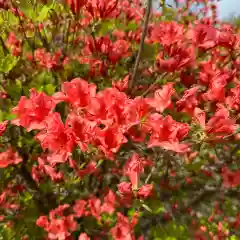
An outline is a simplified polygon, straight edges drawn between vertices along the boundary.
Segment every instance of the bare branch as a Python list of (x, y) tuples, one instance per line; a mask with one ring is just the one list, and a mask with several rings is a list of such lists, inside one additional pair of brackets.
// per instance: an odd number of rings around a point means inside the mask
[(142, 51), (143, 53), (144, 48), (145, 36), (146, 38), (147, 32), (148, 24), (150, 16), (152, 5), (152, 0), (147, 0), (147, 6), (145, 16), (144, 18), (143, 29), (140, 45), (137, 57), (135, 63), (133, 71), (132, 76), (129, 82), (129, 90), (131, 91), (132, 88), (136, 79), (137, 72), (139, 65), (141, 57)]

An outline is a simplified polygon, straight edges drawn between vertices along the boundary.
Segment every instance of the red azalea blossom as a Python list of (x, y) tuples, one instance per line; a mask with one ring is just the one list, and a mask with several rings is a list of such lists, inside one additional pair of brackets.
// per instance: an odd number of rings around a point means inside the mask
[(143, 160), (138, 154), (134, 153), (128, 161), (125, 166), (124, 169), (125, 174), (129, 176), (131, 183), (134, 189), (137, 189), (138, 187), (140, 174), (143, 172), (144, 172), (144, 165)]
[(54, 153), (53, 157), (54, 157), (60, 161), (55, 160), (55, 163), (65, 161), (67, 160), (67, 154), (71, 152), (75, 144), (75, 141), (73, 133), (71, 129), (66, 126), (62, 123), (60, 114), (58, 113), (52, 113), (45, 119), (46, 127), (46, 128), (36, 135), (36, 137), (40, 142), (43, 149), (48, 149)]
[(88, 202), (88, 206), (90, 210), (90, 212), (92, 215), (93, 216), (98, 220), (102, 219), (100, 218), (101, 212), (101, 203), (100, 199), (93, 197), (89, 199)]
[(222, 173), (221, 173), (223, 180), (223, 185), (227, 188), (232, 188), (240, 185), (240, 173), (239, 169), (238, 171), (232, 171), (227, 168), (228, 167), (223, 167), (222, 169)]
[(18, 153), (13, 151), (14, 150), (10, 148), (4, 152), (1, 152), (0, 155), (0, 168), (4, 168), (8, 167), (8, 166), (13, 164), (17, 164), (21, 162), (22, 162), (22, 160), (19, 156)]
[(134, 240), (134, 238), (132, 232), (132, 227), (130, 223), (129, 222), (128, 218), (124, 216), (120, 213), (118, 213), (117, 216), (118, 216), (118, 220), (116, 226), (111, 229), (111, 233), (114, 239), (119, 240)]
[(57, 93), (52, 97), (55, 99), (56, 103), (63, 101), (68, 102), (73, 105), (73, 106), (82, 108), (87, 107), (89, 103), (91, 98), (95, 96), (96, 92), (96, 86), (93, 84), (89, 84), (84, 80), (80, 78), (76, 78), (71, 81), (72, 82), (67, 82), (63, 83), (62, 88), (62, 92)]
[(156, 65), (159, 71), (173, 72), (176, 71), (182, 70), (193, 65), (195, 58), (193, 46), (189, 47), (182, 45), (175, 45), (168, 47), (158, 54), (156, 60)]
[(176, 102), (177, 106), (178, 109), (184, 112), (186, 112), (191, 116), (192, 116), (195, 108), (198, 104), (197, 93), (198, 89), (196, 86), (185, 91), (183, 96), (180, 100)]
[(69, 5), (71, 9), (74, 14), (78, 14), (81, 8), (86, 4), (88, 0), (66, 0), (68, 5)]
[(217, 110), (212, 118), (207, 122), (206, 126), (206, 130), (208, 134), (213, 134), (217, 136), (217, 138), (222, 138), (227, 135), (232, 134), (237, 128), (236, 123), (235, 125), (235, 120), (230, 118), (230, 116), (229, 111), (225, 108), (221, 106), (220, 106), (218, 110)]
[(116, 154), (119, 149), (120, 149), (121, 145), (127, 142), (127, 140), (125, 136), (121, 133), (117, 127), (118, 126), (113, 126), (115, 127), (109, 127), (102, 130), (98, 130), (96, 133), (96, 143), (99, 149), (103, 151), (106, 156), (110, 159), (113, 160), (115, 152)]
[(55, 107), (55, 103), (53, 101), (52, 97), (45, 95), (47, 94), (41, 93), (37, 93), (35, 89), (31, 89), (30, 92), (30, 100), (25, 97), (21, 97), (17, 107), (13, 108), (13, 113), (17, 115), (17, 119), (13, 120), (12, 123), (26, 128), (28, 131), (35, 130), (39, 130), (44, 128), (45, 127), (45, 123), (44, 121), (48, 115), (52, 112)]
[(127, 41), (123, 40), (116, 40), (118, 41), (114, 42), (112, 46), (108, 55), (109, 60), (114, 64), (118, 62), (121, 58), (127, 57), (131, 54), (127, 51), (129, 50), (129, 45)]
[(78, 240), (90, 240), (90, 239), (87, 235), (86, 233), (81, 233), (78, 238)]
[(146, 184), (144, 185), (139, 189), (137, 193), (138, 197), (146, 199), (147, 198), (151, 196), (153, 192), (153, 185), (151, 184)]
[(87, 203), (85, 200), (77, 200), (74, 205), (73, 208), (74, 213), (75, 211), (75, 216), (80, 218), (81, 217), (83, 216), (85, 212), (85, 208)]
[(113, 214), (115, 210), (116, 200), (116, 196), (113, 191), (109, 190), (107, 195), (104, 197), (104, 201), (101, 207), (101, 212), (104, 212), (109, 214)]
[[(0, 37), (1, 46), (0, 127), (0, 187), (0, 210), (1, 234), (23, 240), (34, 238), (49, 240), (108, 240), (136, 240), (164, 238), (164, 232), (184, 238), (203, 240), (222, 240), (237, 237), (240, 220), (238, 195), (240, 183), (239, 151), (240, 143), (240, 29), (237, 22), (227, 23), (219, 18), (216, 0), (174, 0), (172, 8), (167, 1), (159, 1), (163, 11), (156, 11), (149, 1), (135, 0), (63, 0), (53, 4), (46, 0), (36, 1), (30, 10), (39, 11), (38, 17), (26, 15), (20, 10), (23, 6), (8, 0), (0, 0), (0, 8), (3, 15), (12, 21), (1, 21), (2, 33)], [(32, 222), (40, 229), (32, 229)], [(169, 232), (169, 227), (173, 226), (175, 231)]]
[(189, 151), (189, 147), (188, 144), (182, 143), (180, 143), (181, 140), (187, 136), (189, 129), (188, 125), (186, 124), (176, 122), (169, 116), (162, 118), (161, 115), (158, 119), (154, 117), (149, 119), (149, 124), (152, 128), (152, 134), (149, 141), (148, 146), (151, 147), (156, 146), (160, 146), (165, 149), (170, 150), (181, 153)]
[(71, 115), (69, 115), (67, 121), (68, 126), (70, 126), (72, 131), (74, 135), (74, 138), (76, 142), (79, 146), (83, 152), (86, 151), (88, 144), (92, 142), (92, 139), (95, 132), (96, 127), (96, 123), (91, 121), (89, 121), (80, 116), (73, 114)]
[(99, 18), (103, 19), (111, 17), (116, 17), (117, 13), (116, 10), (118, 2), (118, 0), (110, 0), (112, 1), (104, 0), (92, 0), (94, 1), (90, 1), (86, 4), (86, 8), (88, 12), (92, 15), (92, 17), (97, 19)]
[(173, 87), (173, 83), (169, 83), (165, 85), (164, 85), (162, 89), (156, 91), (154, 95), (154, 99), (148, 99), (147, 101), (152, 107), (156, 108), (157, 111), (162, 112), (171, 105), (171, 98), (175, 91)]
[(155, 42), (158, 42), (162, 44), (168, 46), (177, 43), (181, 40), (182, 40), (184, 33), (184, 26), (173, 21), (174, 22), (162, 22), (158, 25), (154, 27), (151, 33), (151, 40)]
[(128, 89), (128, 84), (130, 76), (131, 75), (128, 75), (123, 78), (123, 79), (116, 82), (114, 82), (113, 81), (112, 86), (116, 88), (120, 91), (124, 91)]
[(0, 135), (1, 137), (4, 133), (7, 127), (8, 123), (7, 119), (6, 121), (5, 121), (1, 123), (0, 124)]

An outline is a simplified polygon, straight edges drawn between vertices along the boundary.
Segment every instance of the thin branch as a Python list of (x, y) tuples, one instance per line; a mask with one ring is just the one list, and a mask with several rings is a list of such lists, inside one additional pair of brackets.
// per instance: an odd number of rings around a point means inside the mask
[[(152, 83), (149, 87), (141, 96), (144, 97), (152, 90), (153, 90), (155, 86), (159, 80), (158, 78), (157, 78), (154, 83)], [(161, 78), (165, 78), (168, 74), (167, 72), (165, 73), (161, 76)]]
[(150, 16), (152, 5), (152, 0), (147, 0), (147, 7), (145, 16), (143, 26), (143, 30), (141, 39), (140, 46), (136, 60), (134, 67), (132, 76), (129, 82), (129, 90), (131, 91), (132, 88), (136, 79), (138, 67), (139, 67), (140, 59), (141, 59), (141, 55), (144, 49), (144, 45), (145, 39), (147, 32), (148, 24)]
[(4, 42), (3, 38), (0, 36), (0, 42), (3, 49), (3, 51), (5, 55), (9, 54), (9, 51)]

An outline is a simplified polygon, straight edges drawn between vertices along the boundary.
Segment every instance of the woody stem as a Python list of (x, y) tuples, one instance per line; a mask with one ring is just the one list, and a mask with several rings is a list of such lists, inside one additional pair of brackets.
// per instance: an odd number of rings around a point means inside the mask
[(134, 67), (133, 71), (132, 76), (129, 82), (129, 90), (131, 91), (134, 84), (136, 80), (137, 72), (139, 65), (141, 57), (142, 51), (143, 53), (144, 47), (145, 38), (147, 34), (147, 32), (148, 24), (150, 16), (152, 4), (152, 0), (147, 0), (147, 7), (144, 20), (143, 26), (143, 30), (141, 38), (139, 50), (137, 56)]

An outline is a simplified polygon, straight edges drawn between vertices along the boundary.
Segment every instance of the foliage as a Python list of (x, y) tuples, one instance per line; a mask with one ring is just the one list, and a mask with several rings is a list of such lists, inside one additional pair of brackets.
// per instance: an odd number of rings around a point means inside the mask
[[(0, 239), (19, 239), (24, 240), (52, 239), (65, 240), (112, 239), (121, 240), (164, 239), (238, 239), (240, 235), (240, 200), (240, 166), (238, 161), (240, 154), (240, 112), (240, 39), (238, 27), (218, 21), (214, 1), (186, 1), (177, 10), (160, 1), (161, 13), (151, 11), (151, 1), (146, 1), (147, 7), (138, 0), (76, 0), (52, 1), (48, 0), (0, 1), (0, 82)], [(202, 3), (198, 13), (190, 12), (193, 2)]]

